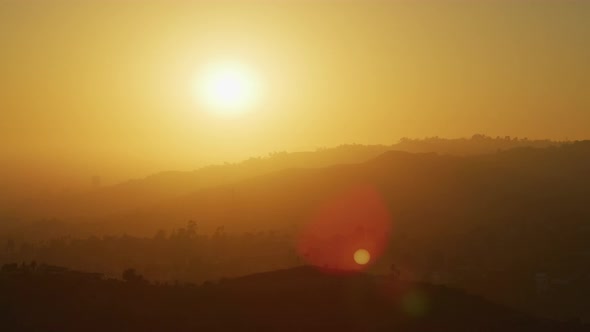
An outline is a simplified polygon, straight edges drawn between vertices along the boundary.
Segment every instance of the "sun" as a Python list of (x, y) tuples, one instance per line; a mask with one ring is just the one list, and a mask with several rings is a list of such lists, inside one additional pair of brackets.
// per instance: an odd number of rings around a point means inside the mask
[(198, 98), (199, 103), (209, 111), (221, 114), (239, 114), (249, 110), (254, 107), (260, 96), (260, 82), (258, 77), (252, 69), (242, 64), (234, 62), (219, 63), (211, 64), (198, 74), (196, 97)]
[(357, 250), (356, 250), (353, 257), (355, 262), (360, 265), (364, 265), (368, 264), (371, 258), (370, 252), (365, 249), (359, 249)]

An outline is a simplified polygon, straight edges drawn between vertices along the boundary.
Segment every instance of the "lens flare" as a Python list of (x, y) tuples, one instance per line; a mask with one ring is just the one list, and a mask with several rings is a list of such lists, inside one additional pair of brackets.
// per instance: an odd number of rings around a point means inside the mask
[(371, 256), (369, 252), (365, 249), (359, 249), (354, 253), (353, 257), (355, 262), (360, 265), (365, 265), (368, 263), (369, 263)]
[(306, 263), (321, 268), (327, 272), (334, 271), (361, 271), (365, 269), (373, 262), (377, 262), (388, 244), (391, 228), (391, 218), (385, 201), (378, 190), (373, 186), (368, 184), (353, 186), (327, 197), (319, 202), (317, 207), (312, 211), (306, 224), (299, 235), (297, 247), (300, 256), (304, 259)]

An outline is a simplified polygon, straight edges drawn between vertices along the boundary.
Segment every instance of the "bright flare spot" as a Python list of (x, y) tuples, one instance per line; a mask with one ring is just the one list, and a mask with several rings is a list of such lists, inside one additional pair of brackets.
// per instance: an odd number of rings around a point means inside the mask
[(241, 113), (248, 110), (253, 107), (259, 96), (260, 90), (260, 85), (257, 76), (248, 68), (239, 64), (233, 63), (221, 63), (206, 67), (198, 76), (197, 94), (200, 104), (204, 106), (209, 111), (222, 114), (234, 114)]
[(367, 250), (363, 249), (358, 249), (354, 254), (354, 260), (357, 264), (361, 265), (365, 265), (369, 262), (371, 257), (369, 252)]

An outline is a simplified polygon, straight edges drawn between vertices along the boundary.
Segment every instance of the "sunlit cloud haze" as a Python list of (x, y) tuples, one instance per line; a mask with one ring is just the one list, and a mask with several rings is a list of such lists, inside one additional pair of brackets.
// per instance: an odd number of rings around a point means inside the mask
[[(274, 151), (311, 149), (345, 143), (390, 144), (402, 137), (444, 136), (459, 137), (479, 133), (537, 138), (572, 139), (590, 138), (590, 1), (366, 1), (85, 1), (0, 1), (0, 159), (6, 173), (23, 170), (74, 175), (85, 179), (100, 173), (108, 182), (169, 169), (191, 169), (205, 164), (237, 160)], [(204, 67), (221, 62), (240, 63), (262, 87), (248, 111), (229, 118), (195, 100), (195, 85)], [(242, 85), (251, 86), (250, 78), (239, 78)]]

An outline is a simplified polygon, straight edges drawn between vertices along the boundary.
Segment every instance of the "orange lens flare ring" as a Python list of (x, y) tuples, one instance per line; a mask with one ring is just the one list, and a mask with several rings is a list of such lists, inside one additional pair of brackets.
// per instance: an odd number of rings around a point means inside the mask
[(385, 250), (390, 237), (391, 225), (391, 217), (386, 204), (380, 193), (372, 186), (365, 185), (351, 188), (323, 202), (312, 214), (298, 238), (297, 249), (299, 254), (308, 264), (331, 270), (357, 271), (365, 269), (377, 260)]

